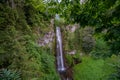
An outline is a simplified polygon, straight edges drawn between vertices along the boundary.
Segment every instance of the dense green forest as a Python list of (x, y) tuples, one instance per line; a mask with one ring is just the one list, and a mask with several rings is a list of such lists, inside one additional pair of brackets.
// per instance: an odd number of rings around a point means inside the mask
[[(120, 0), (0, 0), (0, 80), (61, 80), (61, 77), (59, 73), (56, 68), (56, 41), (55, 30), (58, 25), (61, 28), (63, 45), (64, 60), (67, 68), (70, 68), (70, 70), (66, 70), (66, 75), (72, 79), (65, 79), (68, 80), (120, 80)], [(55, 18), (58, 14), (60, 17), (59, 19)]]

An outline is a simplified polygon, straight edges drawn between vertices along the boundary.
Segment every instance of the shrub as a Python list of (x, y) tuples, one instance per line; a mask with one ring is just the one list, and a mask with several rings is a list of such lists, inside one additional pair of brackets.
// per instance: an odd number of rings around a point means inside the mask
[(93, 49), (95, 42), (95, 41), (92, 35), (93, 35), (94, 30), (92, 29), (94, 28), (89, 27), (85, 27), (82, 32), (81, 35), (82, 33), (81, 38), (81, 40), (82, 44), (81, 42), (82, 50), (87, 53), (88, 53)]
[(91, 51), (92, 56), (95, 58), (105, 58), (111, 55), (110, 54), (109, 48), (105, 41), (102, 39), (97, 39), (95, 45), (94, 49)]
[(2, 69), (1, 71), (0, 69), (0, 80), (21, 80), (20, 76), (20, 72), (10, 70), (6, 69)]
[(118, 56), (112, 55), (112, 60), (111, 61), (112, 63), (111, 64), (115, 69), (115, 71), (111, 74), (109, 76), (108, 80), (120, 80), (120, 55)]
[(43, 73), (41, 80), (59, 80), (59, 78), (58, 74), (57, 74), (55, 69), (56, 69), (54, 64), (55, 60), (55, 59), (51, 53), (50, 55), (47, 51), (43, 51), (43, 53), (41, 55), (42, 71)]

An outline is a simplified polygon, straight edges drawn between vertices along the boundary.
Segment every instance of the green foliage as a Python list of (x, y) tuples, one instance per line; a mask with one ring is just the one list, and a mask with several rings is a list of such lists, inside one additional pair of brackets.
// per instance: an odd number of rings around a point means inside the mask
[(59, 20), (55, 20), (55, 25), (58, 26), (62, 26), (66, 23), (65, 22), (64, 18), (60, 18)]
[[(106, 28), (107, 32), (105, 34), (106, 41), (108, 42), (111, 48), (112, 53), (114, 54), (118, 54), (120, 51), (120, 39), (120, 35), (117, 34), (120, 34), (119, 29), (120, 31), (120, 1), (118, 0), (89, 0), (88, 0), (84, 2), (86, 3), (82, 4), (81, 5), (79, 0), (76, 1), (72, 0), (70, 1), (66, 0), (68, 1), (63, 1), (61, 2), (61, 6), (66, 7), (62, 10), (63, 12), (62, 14), (64, 15), (64, 11), (68, 10), (69, 12), (65, 17), (67, 16), (67, 20), (68, 19), (71, 21), (76, 23), (76, 22), (80, 23), (80, 24), (82, 27), (89, 26), (95, 27), (96, 33), (104, 31)], [(71, 5), (70, 7), (68, 6)]]
[(45, 48), (40, 47), (35, 43), (28, 37), (29, 40), (27, 42), (25, 46), (26, 46), (27, 53), (25, 57), (25, 53), (23, 59), (24, 62), (21, 63), (22, 73), (22, 78), (25, 80), (32, 79), (37, 78), (35, 79), (47, 80), (51, 79), (54, 80), (58, 80), (59, 78), (56, 72), (54, 62), (55, 59), (51, 53), (50, 50), (47, 49), (47, 47)]
[(72, 36), (68, 36), (68, 46), (69, 50), (71, 50), (75, 49), (76, 46), (74, 46), (75, 40), (74, 42), (75, 35), (74, 37), (74, 33), (67, 33)]
[(88, 56), (84, 56), (82, 59), (82, 63), (79, 64), (74, 67), (74, 75), (73, 76), (75, 80), (107, 80), (110, 74), (112, 74), (113, 71), (114, 73), (114, 68), (108, 64), (108, 62), (101, 59), (95, 60)]
[(42, 66), (41, 64), (42, 68), (43, 75), (42, 76), (42, 80), (51, 80), (49, 79), (54, 80), (59, 80), (58, 74), (56, 72), (54, 62), (55, 64), (55, 56), (54, 58), (52, 54), (49, 54), (51, 53), (47, 51), (43, 51), (43, 53), (41, 55), (41, 60)]
[(29, 4), (35, 8), (37, 10), (41, 12), (44, 12), (45, 10), (46, 5), (43, 0), (26, 0), (26, 5), (30, 5)]
[(74, 63), (73, 59), (71, 55), (68, 54), (64, 57), (66, 57), (67, 62), (69, 66), (73, 65)]
[[(84, 29), (80, 29), (73, 33), (68, 34), (67, 30), (66, 33), (62, 36), (66, 38), (63, 42), (65, 43), (65, 50), (72, 50), (70, 49), (82, 50), (87, 53), (88, 53), (92, 50), (91, 55), (92, 53), (92, 56), (100, 59), (95, 59), (95, 60), (90, 57), (83, 57), (83, 60), (81, 64), (75, 65), (74, 70), (74, 79), (76, 80), (80, 80), (80, 78), (83, 80), (105, 80), (110, 79), (115, 80), (120, 79), (119, 77), (120, 73), (119, 59), (117, 57), (105, 59), (106, 58), (111, 55), (110, 53), (109, 55), (109, 48), (113, 52), (112, 54), (118, 54), (120, 51), (120, 34), (119, 36), (120, 30), (120, 16), (119, 18), (120, 12), (120, 1), (118, 0), (94, 0), (96, 1), (89, 0), (84, 4), (80, 4), (79, 1), (81, 0), (62, 0), (62, 2), (58, 3), (58, 1), (54, 0), (49, 1), (49, 0), (46, 1), (42, 0), (7, 0), (3, 1), (4, 0), (0, 1), (0, 46), (0, 68), (6, 68), (8, 69), (1, 70), (0, 73), (0, 79), (5, 80), (9, 78), (11, 78), (8, 80), (17, 80), (21, 79), (26, 80), (60, 80), (58, 75), (55, 69), (55, 58), (53, 54), (51, 52), (49, 48), (45, 47), (39, 47), (36, 43), (39, 36), (43, 35), (51, 28), (48, 28), (49, 24), (49, 20), (51, 17), (52, 19), (55, 14), (59, 14), (63, 16), (59, 21), (55, 21), (55, 25), (62, 26), (61, 28), (65, 31), (65, 29), (63, 26), (67, 22), (77, 22), (81, 24), (81, 26), (94, 26), (97, 32), (96, 33), (100, 31), (104, 31), (105, 36), (103, 36), (107, 42), (108, 43), (109, 43), (110, 48), (108, 46), (105, 41), (101, 39), (97, 39), (96, 41), (95, 48), (94, 46), (93, 29), (89, 27), (85, 27)], [(71, 55), (66, 55), (67, 61), (69, 65), (71, 65), (75, 64), (74, 60), (79, 58), (80, 60), (79, 55), (69, 56)], [(18, 72), (13, 70), (20, 70), (21, 74)], [(14, 8), (10, 6), (14, 3)], [(102, 59), (100, 58), (104, 58), (104, 60)]]
[(111, 55), (113, 56), (110, 58), (112, 58), (111, 63), (112, 61), (111, 65), (115, 68), (115, 71), (110, 75), (109, 76), (108, 80), (119, 80), (120, 78), (120, 56)]
[[(64, 39), (63, 37), (64, 41), (62, 42), (66, 42), (64, 44), (65, 47), (66, 45), (65, 49), (69, 50), (67, 51), (73, 50), (82, 51), (86, 53), (90, 53), (88, 52), (92, 51), (93, 47), (94, 49), (95, 44), (95, 40), (93, 36), (94, 32), (94, 29), (90, 27), (81, 28), (77, 26), (77, 28), (75, 32), (65, 31), (64, 29), (63, 33), (65, 37)], [(68, 25), (70, 26), (66, 26), (69, 27), (73, 25)]]
[(67, 65), (68, 66), (71, 68), (75, 66), (76, 64), (81, 63), (81, 58), (79, 53), (75, 53), (74, 55), (66, 54), (65, 57)]
[(82, 30), (81, 35), (82, 33), (81, 38), (81, 46), (84, 52), (89, 53), (93, 48), (95, 44), (95, 41), (92, 35), (93, 35), (94, 30), (90, 27), (86, 27)]
[(68, 32), (67, 34), (72, 36), (67, 36), (66, 34), (68, 43), (69, 46), (68, 46), (70, 50), (74, 50), (73, 49), (82, 51), (86, 53), (89, 53), (93, 48), (95, 44), (95, 41), (93, 36), (94, 30), (95, 29), (88, 27), (84, 27), (86, 28), (78, 28), (74, 33)]
[(0, 70), (0, 80), (21, 80), (20, 76), (20, 72), (16, 71), (9, 70), (5, 69), (1, 69), (3, 70)]
[[(78, 49), (77, 45), (78, 45), (76, 42), (76, 37), (75, 33), (72, 32), (72, 34), (70, 31), (66, 30), (66, 29), (63, 25), (62, 30), (63, 42), (64, 46), (62, 47), (66, 48), (64, 49), (70, 51), (76, 49)], [(71, 24), (70, 26), (72, 26)], [(68, 25), (67, 27), (69, 27)], [(69, 35), (70, 35), (70, 36), (69, 37)]]
[(80, 60), (79, 54), (78, 56), (77, 53), (74, 55), (67, 54), (65, 57), (66, 57), (66, 61), (69, 67), (73, 66), (72, 67), (75, 65), (76, 62), (75, 61), (76, 58), (79, 62)]
[(24, 9), (23, 9), (25, 14), (27, 23), (32, 27), (38, 27), (38, 26), (42, 28), (40, 29), (42, 29), (47, 26), (49, 26), (45, 24), (49, 22), (47, 21), (50, 20), (51, 16), (48, 16), (52, 14), (53, 13), (49, 12), (47, 8), (50, 7), (47, 5), (49, 4), (42, 0), (25, 0), (25, 2)]
[(76, 30), (75, 33), (74, 43), (75, 47), (74, 45), (75, 49), (80, 50), (81, 48), (81, 44), (82, 40), (81, 42), (81, 37), (82, 33), (81, 35), (81, 29), (80, 28)]
[[(14, 13), (15, 15), (15, 11), (11, 9), (8, 5), (2, 4), (0, 2), (0, 16), (1, 14), (0, 19), (0, 29), (4, 29), (8, 28), (12, 25), (14, 25), (15, 18)], [(8, 26), (8, 24), (9, 24), (9, 25)]]
[[(48, 50), (38, 46), (38, 44), (36, 44), (38, 38), (39, 38), (38, 34), (40, 35), (44, 35), (49, 29), (48, 27), (49, 21), (46, 16), (45, 11), (45, 6), (47, 6), (43, 4), (43, 0), (41, 3), (41, 0), (24, 0), (26, 1), (13, 0), (15, 5), (15, 7), (14, 9), (9, 6), (11, 6), (11, 2), (8, 4), (5, 0), (4, 4), (1, 4), (0, 2), (0, 46), (0, 68), (5, 68), (14, 70), (18, 69), (21, 73), (21, 79), (24, 80), (50, 80), (48, 79), (54, 80), (58, 80), (59, 77), (58, 76), (55, 70), (54, 58), (51, 52)], [(7, 74), (10, 73), (8, 76), (9, 76), (13, 75), (14, 77), (13, 73), (8, 70), (7, 70), (4, 76), (7, 76)], [(13, 78), (9, 80), (14, 80)], [(17, 75), (16, 71), (15, 74), (16, 75)], [(46, 72), (47, 70), (48, 72), (48, 73)], [(1, 76), (0, 78), (1, 80)], [(40, 31), (42, 32), (39, 32)]]
[(96, 41), (94, 49), (90, 52), (94, 58), (105, 58), (110, 56), (111, 55), (110, 52), (109, 47), (103, 39), (96, 39)]

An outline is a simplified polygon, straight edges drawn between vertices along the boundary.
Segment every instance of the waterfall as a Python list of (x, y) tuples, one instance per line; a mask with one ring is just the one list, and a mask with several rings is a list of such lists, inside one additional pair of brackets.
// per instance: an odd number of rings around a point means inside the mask
[(64, 62), (63, 57), (62, 43), (62, 40), (60, 27), (56, 27), (56, 35), (57, 49), (57, 70), (60, 72), (64, 72), (65, 70)]

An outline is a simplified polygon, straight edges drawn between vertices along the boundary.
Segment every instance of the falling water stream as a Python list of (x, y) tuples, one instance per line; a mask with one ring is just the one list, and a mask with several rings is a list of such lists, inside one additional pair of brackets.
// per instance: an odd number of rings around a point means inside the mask
[(71, 73), (69, 68), (66, 68), (63, 54), (62, 45), (62, 37), (60, 27), (56, 27), (56, 40), (57, 46), (56, 44), (57, 51), (56, 49), (57, 53), (57, 57), (56, 55), (57, 63), (57, 71), (59, 72), (61, 79), (62, 80), (73, 80), (71, 77), (73, 76), (69, 74), (71, 74)]
[[(62, 38), (60, 26), (59, 28), (57, 25), (56, 30), (56, 58), (57, 62), (56, 60), (57, 70), (60, 75), (61, 79), (62, 80), (72, 80), (72, 78), (69, 78), (72, 76), (68, 76), (68, 72), (70, 72), (68, 68), (66, 68), (63, 54), (62, 43)], [(59, 22), (60, 18), (58, 14), (57, 13), (56, 16), (56, 20), (58, 20)]]
[(60, 27), (56, 27), (56, 40), (57, 46), (56, 44), (57, 50), (57, 57), (56, 55), (57, 61), (57, 70), (59, 73), (61, 77), (61, 80), (66, 80), (66, 77), (65, 79), (64, 75), (66, 71), (65, 65), (63, 64), (65, 64), (64, 61), (63, 55), (62, 44), (62, 40)]
[(60, 72), (64, 72), (65, 70), (64, 62), (63, 57), (62, 43), (62, 39), (61, 34), (60, 27), (56, 27), (56, 38), (57, 42), (56, 40), (57, 44), (57, 70)]

